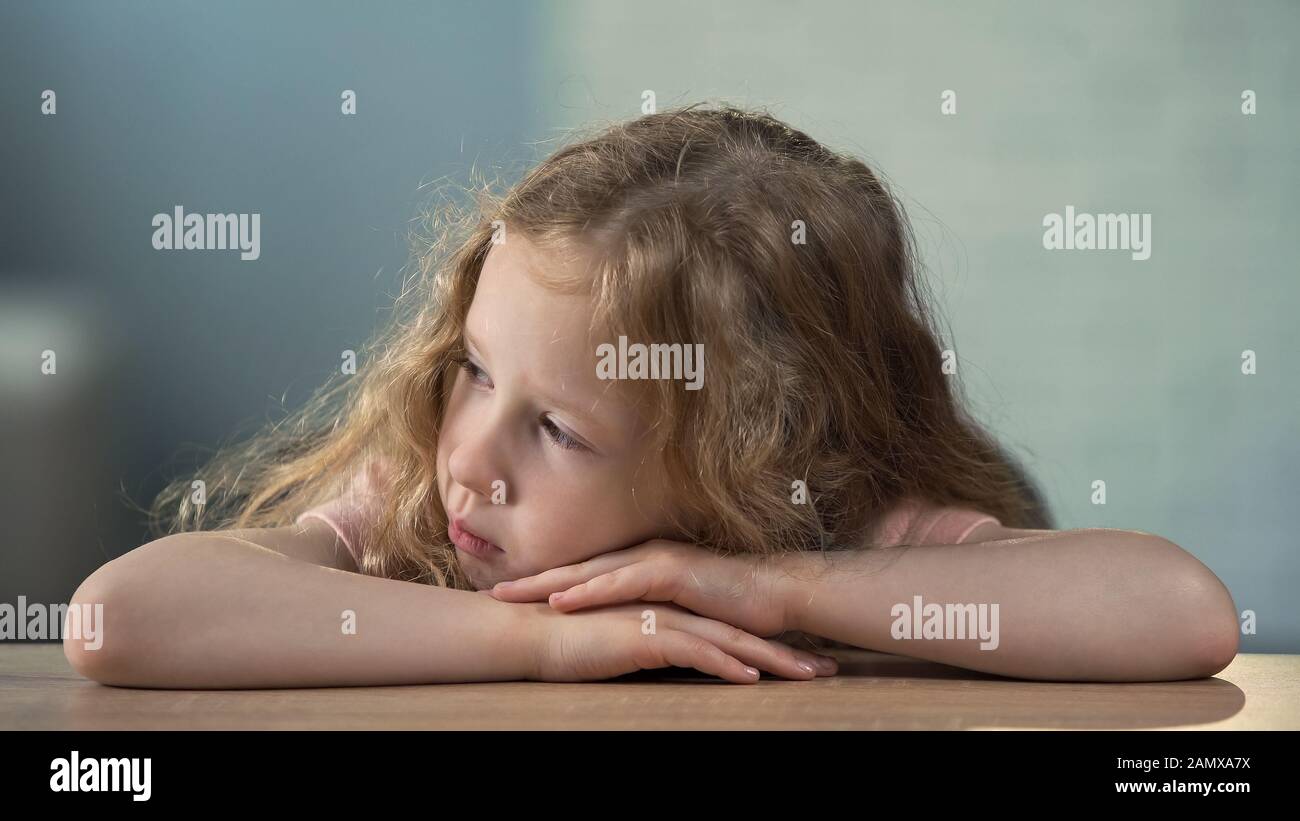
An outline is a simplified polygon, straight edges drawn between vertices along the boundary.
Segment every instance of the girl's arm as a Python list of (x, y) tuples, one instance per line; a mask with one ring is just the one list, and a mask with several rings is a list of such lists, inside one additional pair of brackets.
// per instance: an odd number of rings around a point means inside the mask
[[(977, 543), (799, 555), (797, 578), (789, 579), (789, 617), (794, 629), (872, 650), (901, 654), (986, 672), (1019, 678), (1085, 681), (1149, 681), (1208, 677), (1228, 666), (1238, 650), (1238, 626), (1234, 601), (1220, 580), (1197, 559), (1168, 540), (1147, 533), (1110, 529), (1082, 529)], [(963, 640), (947, 624), (949, 611), (968, 627)], [(927, 639), (926, 621), (944, 637)], [(936, 621), (929, 605), (937, 605), (943, 615)]]
[(109, 562), (92, 574), (73, 595), (72, 604), (103, 604), (103, 645), (94, 651), (65, 633), (65, 653), (77, 673), (105, 684), (135, 687), (182, 688), (270, 688), (375, 685), (522, 679), (531, 673), (535, 660), (523, 626), (526, 609), (480, 594), (346, 572), (353, 562), (326, 523), (309, 520), (300, 525), (272, 529), (181, 533), (153, 541)]

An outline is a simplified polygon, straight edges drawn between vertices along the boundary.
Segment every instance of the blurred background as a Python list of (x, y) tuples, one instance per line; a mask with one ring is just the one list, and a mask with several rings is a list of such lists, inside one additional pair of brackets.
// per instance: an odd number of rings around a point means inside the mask
[[(1300, 91), (1300, 4), (1292, 2), (988, 3), (590, 2), (383, 3), (5, 2), (0, 12), (0, 482), (0, 602), (64, 602), (91, 571), (149, 539), (139, 512), (168, 479), (193, 469), (194, 454), (293, 409), (385, 320), (408, 256), (407, 233), (437, 179), (469, 182), (471, 167), (513, 179), (555, 147), (568, 128), (637, 117), (648, 89), (662, 108), (703, 99), (764, 107), (834, 148), (858, 154), (890, 182), (908, 207), (971, 409), (1024, 465), (1062, 528), (1107, 527), (1151, 531), (1176, 542), (1209, 566), (1257, 621), (1241, 650), (1300, 652), (1300, 554), (1293, 516), (1300, 479), (1297, 348)], [(152, 218), (179, 205), (189, 212), (261, 213), (261, 258), (244, 262), (235, 251), (154, 251)], [(1042, 217), (1070, 206), (1081, 212), (1152, 213), (1152, 253), (1044, 251)], [(340, 113), (342, 90), (357, 92), (356, 115)], [(44, 350), (56, 351), (57, 374), (41, 373)], [(1256, 352), (1257, 373), (1242, 374), (1242, 351)], [(56, 114), (41, 113), (44, 90), (56, 92)], [(940, 113), (943, 92), (955, 92), (956, 113)], [(1256, 114), (1242, 113), (1244, 90), (1255, 92)], [(1106, 504), (1094, 504), (1094, 481), (1106, 482)]]

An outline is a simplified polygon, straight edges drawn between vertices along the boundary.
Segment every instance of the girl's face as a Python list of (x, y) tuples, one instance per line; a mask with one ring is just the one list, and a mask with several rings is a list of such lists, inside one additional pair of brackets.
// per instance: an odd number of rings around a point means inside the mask
[(463, 538), (456, 548), (463, 568), (479, 590), (666, 535), (666, 484), (659, 459), (648, 446), (648, 428), (614, 383), (596, 377), (597, 341), (589, 337), (592, 308), (590, 296), (558, 294), (535, 281), (529, 272), (551, 273), (559, 263), (513, 231), (506, 242), (490, 248), (466, 320), (467, 361), (455, 377), (437, 447), (438, 489), (453, 530), (459, 527), (497, 546), (486, 554), (466, 549)]

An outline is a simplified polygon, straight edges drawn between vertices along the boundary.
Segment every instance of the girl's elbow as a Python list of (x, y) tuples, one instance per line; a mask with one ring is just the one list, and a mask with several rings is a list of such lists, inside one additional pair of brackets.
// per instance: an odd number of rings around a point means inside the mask
[(1225, 638), (1217, 639), (1207, 647), (1202, 676), (1207, 678), (1216, 675), (1230, 665), (1237, 655), (1238, 649), (1238, 638), (1235, 630)]
[(1240, 631), (1234, 601), (1223, 582), (1203, 564), (1189, 572), (1190, 579), (1186, 584), (1186, 610), (1183, 617), (1190, 633), (1191, 659), (1198, 677), (1210, 677), (1225, 669), (1235, 658), (1239, 650)]
[(1198, 620), (1196, 656), (1200, 677), (1210, 677), (1220, 672), (1231, 664), (1239, 650), (1239, 628), (1232, 599), (1216, 577), (1213, 582), (1220, 588), (1220, 592), (1208, 591), (1202, 601)]
[(1149, 551), (1144, 554), (1142, 569), (1152, 579), (1161, 579), (1158, 588), (1167, 608), (1160, 621), (1171, 634), (1171, 647), (1178, 678), (1205, 678), (1213, 676), (1231, 664), (1239, 650), (1239, 626), (1234, 602), (1226, 586), (1209, 568), (1189, 552), (1167, 539), (1143, 532), (1139, 544)]
[[(66, 660), (74, 671), (85, 678), (105, 684), (117, 684), (123, 681), (124, 638), (116, 628), (120, 623), (115, 603), (111, 599), (109, 574), (102, 568), (84, 581), (70, 599), (63, 634), (63, 648)], [(109, 624), (110, 618), (118, 624)]]

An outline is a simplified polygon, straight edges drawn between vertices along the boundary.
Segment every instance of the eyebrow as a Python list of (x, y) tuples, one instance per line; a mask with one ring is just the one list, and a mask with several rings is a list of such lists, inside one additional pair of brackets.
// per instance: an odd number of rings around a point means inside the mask
[[(589, 422), (597, 427), (603, 432), (612, 433), (613, 431), (607, 424), (603, 422), (590, 411), (584, 411), (577, 406), (557, 396), (546, 394), (539, 394), (539, 399)], [(474, 336), (466, 323), (463, 334), (467, 341), (480, 351), (486, 350), (484, 345)], [(609, 383), (611, 388), (613, 383)], [(600, 404), (598, 399), (596, 404)]]

